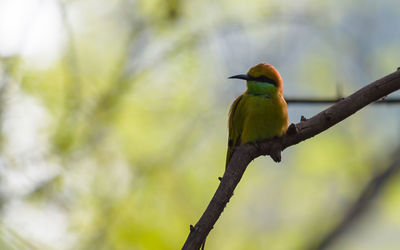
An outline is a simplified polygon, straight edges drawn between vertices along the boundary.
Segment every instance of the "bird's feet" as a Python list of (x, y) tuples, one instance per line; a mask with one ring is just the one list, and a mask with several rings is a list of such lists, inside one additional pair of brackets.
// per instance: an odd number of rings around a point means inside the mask
[(276, 162), (279, 163), (281, 160), (281, 151), (282, 151), (280, 146), (281, 145), (277, 143), (273, 143), (271, 149), (270, 154), (269, 154), (272, 159)]
[[(269, 154), (272, 159), (276, 162), (280, 162), (281, 160), (281, 148), (279, 143), (273, 143)], [(262, 152), (262, 149), (259, 144), (260, 141), (258, 141), (253, 142), (249, 142), (249, 144), (256, 148), (256, 149), (258, 152)], [(276, 139), (279, 137), (275, 137), (272, 139)]]
[(279, 163), (281, 160), (281, 151), (279, 150), (275, 150), (277, 151), (271, 151), (270, 156), (275, 162)]

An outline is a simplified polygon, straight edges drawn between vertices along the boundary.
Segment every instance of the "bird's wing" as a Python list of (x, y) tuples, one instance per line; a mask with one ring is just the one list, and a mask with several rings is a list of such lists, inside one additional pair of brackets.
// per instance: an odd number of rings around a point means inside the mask
[(231, 106), (229, 113), (229, 123), (228, 121), (229, 132), (228, 147), (226, 159), (226, 168), (233, 154), (233, 150), (235, 146), (240, 145), (240, 140), (243, 128), (243, 109), (242, 111), (243, 103), (243, 95), (239, 95), (241, 96), (237, 97)]

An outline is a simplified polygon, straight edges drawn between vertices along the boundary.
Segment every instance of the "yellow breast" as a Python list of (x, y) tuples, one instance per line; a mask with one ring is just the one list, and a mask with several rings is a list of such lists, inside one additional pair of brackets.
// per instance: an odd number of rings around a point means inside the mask
[(288, 117), (286, 103), (282, 96), (278, 95), (274, 97), (259, 95), (245, 94), (243, 97), (243, 102), (242, 111), (244, 114), (243, 129), (241, 137), (241, 144), (253, 141), (258, 141), (272, 138), (276, 136), (280, 136), (286, 132), (288, 125)]

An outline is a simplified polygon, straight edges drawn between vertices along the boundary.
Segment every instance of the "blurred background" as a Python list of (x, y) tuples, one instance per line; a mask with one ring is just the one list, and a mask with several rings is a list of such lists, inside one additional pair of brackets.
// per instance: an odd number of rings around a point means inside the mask
[[(369, 83), (396, 70), (400, 65), (400, 6), (397, 0), (282, 1), (134, 0), (0, 0), (0, 249), (181, 249), (189, 231), (189, 226), (199, 219), (219, 184), (218, 177), (223, 175), (227, 141), (227, 117), (230, 103), (245, 90), (245, 82), (226, 79), (232, 75), (247, 72), (248, 68), (260, 62), (272, 63), (282, 73), (285, 97), (333, 97), (350, 94)], [(251, 163), (229, 204), (207, 239), (206, 249), (307, 249), (333, 231), (371, 179), (390, 165), (400, 141), (400, 105), (370, 105), (322, 134), (283, 151), (283, 161), (278, 165), (267, 157), (260, 157)], [(329, 245), (330, 249), (398, 249), (400, 242), (400, 177), (394, 174), (355, 222)], [(298, 122), (301, 116), (310, 117), (329, 106), (288, 104), (290, 122)], [(400, 97), (399, 92), (389, 97)]]

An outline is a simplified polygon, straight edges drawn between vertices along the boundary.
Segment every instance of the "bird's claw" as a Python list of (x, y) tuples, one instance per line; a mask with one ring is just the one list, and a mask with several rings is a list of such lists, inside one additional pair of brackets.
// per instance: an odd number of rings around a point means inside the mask
[(269, 156), (270, 154), (270, 156), (275, 162), (279, 163), (281, 160), (281, 149), (279, 145), (279, 144), (274, 143), (273, 145), (272, 143), (272, 147)]
[(270, 156), (275, 162), (279, 163), (281, 160), (281, 151), (277, 150), (279, 151), (271, 152)]

